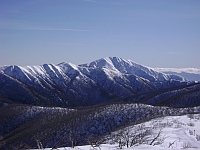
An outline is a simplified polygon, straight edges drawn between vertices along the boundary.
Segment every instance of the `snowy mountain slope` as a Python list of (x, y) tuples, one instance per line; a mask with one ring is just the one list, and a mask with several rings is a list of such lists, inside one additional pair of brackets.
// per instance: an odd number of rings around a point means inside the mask
[(83, 145), (88, 144), (88, 141), (96, 139), (101, 139), (101, 137), (108, 136), (111, 132), (122, 128), (123, 127), (147, 121), (151, 119), (168, 115), (182, 115), (190, 113), (199, 113), (200, 111), (199, 107), (189, 108), (179, 108), (157, 107), (147, 105), (137, 104), (112, 104), (108, 105), (105, 105), (89, 107), (85, 107), (76, 109), (58, 108), (43, 107), (22, 105), (11, 105), (0, 107), (0, 129), (4, 129), (0, 131), (0, 149), (24, 149), (37, 148), (37, 141), (40, 141), (44, 147), (52, 147), (71, 146), (73, 142), (75, 145)]
[(57, 65), (49, 64), (45, 64), (41, 66), (26, 66), (28, 67), (14, 66), (2, 67), (0, 75), (0, 101), (4, 101), (1, 99), (8, 99), (14, 103), (30, 104), (44, 106), (59, 106), (66, 107), (73, 106), (92, 105), (124, 98), (137, 96), (139, 94), (154, 93), (163, 89), (170, 89), (175, 87), (179, 87), (183, 88), (189, 84), (194, 84), (181, 76), (173, 75), (169, 75), (155, 71), (151, 68), (140, 65), (129, 60), (125, 60), (117, 57), (107, 57), (92, 62), (88, 64), (78, 65), (78, 66), (71, 63), (61, 63)]
[(194, 68), (154, 68), (156, 71), (161, 72), (168, 74), (174, 74), (179, 75), (188, 79), (191, 81), (200, 81), (200, 69)]
[[(162, 131), (159, 138), (158, 139), (155, 143), (160, 140), (161, 141), (163, 142), (159, 143), (156, 143), (159, 145), (150, 145), (148, 144), (148, 140), (151, 142), (152, 139), (149, 136), (146, 140), (146, 143), (139, 144), (134, 146), (130, 147), (123, 146), (122, 149), (131, 150), (141, 150), (145, 149), (152, 150), (164, 150), (177, 149), (196, 150), (200, 149), (200, 139), (198, 138), (200, 134), (199, 125), (200, 127), (200, 118), (199, 114), (195, 114), (197, 115), (193, 115), (192, 114), (193, 118), (188, 117), (191, 115), (177, 116), (169, 116), (161, 118), (153, 119), (150, 121), (140, 124), (121, 129), (112, 133), (113, 134), (120, 133), (118, 132), (126, 133), (126, 131), (128, 131), (130, 136), (131, 135), (137, 133), (136, 129), (143, 126), (144, 128), (145, 129), (152, 128), (151, 134), (152, 133), (156, 134), (157, 133), (161, 130)], [(101, 150), (117, 150), (119, 149), (119, 145), (120, 144), (111, 142), (113, 140), (114, 142), (114, 137), (110, 137), (112, 139), (99, 146)], [(89, 150), (93, 148), (91, 145), (87, 145), (83, 146), (76, 146), (75, 148), (67, 147), (59, 148), (59, 150), (73, 150), (71, 149), (80, 150)], [(122, 138), (122, 142), (127, 140)], [(45, 150), (50, 150), (50, 148), (45, 148)], [(129, 137), (130, 139), (128, 140), (131, 140), (131, 136)]]
[[(7, 82), (18, 82), (26, 86), (29, 91), (31, 91), (34, 95), (29, 97), (28, 99), (34, 99), (31, 103), (36, 105), (40, 105), (45, 103), (48, 105), (59, 105), (61, 106), (76, 105), (80, 102), (80, 98), (83, 101), (89, 99), (86, 94), (90, 91), (91, 92), (96, 93), (97, 97), (101, 92), (101, 88), (98, 88), (93, 82), (87, 83), (87, 77), (77, 72), (73, 67), (71, 71), (63, 72), (60, 67), (53, 65), (48, 65), (46, 64), (42, 66), (26, 67), (11, 66), (6, 68), (3, 73), (1, 73), (2, 78), (1, 82), (2, 86), (0, 86), (2, 95), (11, 99), (17, 100), (22, 98), (23, 96), (15, 98), (17, 96), (15, 94), (11, 95), (14, 91), (8, 87), (10, 85), (12, 85)], [(91, 99), (95, 99), (95, 95), (93, 95), (89, 98)], [(5, 80), (5, 76), (9, 76), (9, 80)], [(83, 88), (78, 87), (79, 83)], [(69, 69), (72, 65), (68, 64)], [(71, 98), (74, 100), (70, 102)], [(103, 100), (104, 95), (101, 99)], [(5, 89), (4, 86), (7, 86)], [(26, 92), (23, 94), (26, 95)], [(78, 75), (75, 74), (78, 73)]]
[(137, 76), (141, 77), (150, 81), (153, 81), (160, 80), (158, 81), (174, 80), (186, 81), (186, 79), (185, 79), (180, 76), (176, 76), (163, 74), (154, 70), (153, 69), (136, 63), (130, 60), (125, 60), (121, 58), (117, 57), (106, 57), (92, 62), (88, 64), (78, 65), (81, 66), (97, 68), (107, 68), (112, 70), (116, 70), (124, 74), (133, 74)]
[(154, 92), (150, 93), (147, 93), (133, 97), (134, 98), (129, 97), (126, 101), (130, 101), (134, 102), (145, 103), (150, 104), (156, 106), (162, 106), (179, 107), (193, 106), (197, 106), (199, 102), (200, 86), (199, 82), (198, 84), (194, 83), (187, 86), (185, 86), (181, 88), (175, 88), (159, 91)]
[[(113, 134), (123, 133), (122, 135), (127, 133), (128, 130), (129, 137), (129, 141), (131, 141), (131, 137), (139, 132), (141, 132), (145, 133), (145, 131), (146, 131), (150, 132), (145, 135), (143, 143), (137, 143), (131, 147), (127, 148), (126, 146), (123, 146), (124, 149), (128, 149), (132, 150), (137, 149), (160, 149), (158, 150), (165, 149), (200, 149), (200, 137), (199, 139), (200, 132), (199, 128), (198, 128), (200, 124), (200, 115), (198, 114), (191, 114), (193, 115), (177, 116), (169, 116), (161, 118), (153, 119), (150, 121), (140, 124), (132, 126), (127, 127), (123, 129), (118, 130), (111, 134), (111, 140), (106, 143), (114, 143), (110, 141), (115, 141), (115, 140), (112, 135)], [(122, 142), (128, 141), (122, 137)], [(155, 139), (156, 140), (152, 143), (153, 139)], [(155, 137), (158, 136), (157, 140)], [(160, 135), (157, 134), (160, 132)]]

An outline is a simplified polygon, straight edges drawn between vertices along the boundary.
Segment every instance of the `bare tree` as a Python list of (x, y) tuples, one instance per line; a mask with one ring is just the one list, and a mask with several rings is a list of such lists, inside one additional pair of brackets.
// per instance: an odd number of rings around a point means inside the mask
[(41, 150), (43, 150), (44, 149), (42, 144), (41, 141), (37, 140), (36, 139), (38, 149)]
[(155, 143), (156, 139), (157, 141), (160, 136), (162, 132), (162, 129), (160, 129), (158, 133), (153, 139), (150, 143), (150, 145), (155, 145), (154, 141)]
[(119, 145), (118, 145), (121, 150), (125, 144), (123, 140), (123, 130), (119, 130), (114, 136), (114, 140), (117, 142), (118, 142)]
[(174, 143), (175, 145), (176, 140), (171, 143), (170, 141), (168, 148), (170, 148)]
[(90, 146), (94, 149), (100, 149), (101, 150), (100, 145), (106, 141), (107, 140), (103, 137), (95, 137), (94, 135), (90, 135), (89, 138), (85, 139), (89, 145), (92, 145)]
[(148, 128), (144, 126), (146, 125), (142, 124), (140, 125), (132, 128), (132, 129), (129, 127), (119, 130), (115, 133), (114, 138), (117, 143), (118, 141), (119, 147), (121, 150), (125, 145), (128, 149), (128, 147), (131, 147), (137, 144), (147, 143), (150, 133), (151, 135), (151, 130)]

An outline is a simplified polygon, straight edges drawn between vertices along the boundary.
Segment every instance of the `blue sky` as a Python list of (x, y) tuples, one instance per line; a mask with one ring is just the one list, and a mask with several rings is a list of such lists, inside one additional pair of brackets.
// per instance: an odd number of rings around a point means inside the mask
[(23, 66), (30, 65), (38, 65), (46, 63), (50, 63), (57, 64), (61, 62), (70, 62), (76, 64), (86, 63), (103, 57), (112, 56), (117, 56), (126, 59), (130, 59), (141, 64), (152, 67), (193, 67), (200, 68), (200, 0), (16, 0), (0, 0), (0, 65), (10, 65), (14, 64)]

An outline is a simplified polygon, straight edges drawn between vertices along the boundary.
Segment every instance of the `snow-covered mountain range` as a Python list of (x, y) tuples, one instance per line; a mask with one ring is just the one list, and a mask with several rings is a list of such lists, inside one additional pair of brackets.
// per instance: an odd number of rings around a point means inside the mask
[[(154, 69), (136, 63), (130, 60), (125, 60), (118, 57), (106, 57), (87, 64), (77, 65), (70, 63), (66, 63), (64, 62), (57, 65), (50, 64), (46, 64), (39, 66), (29, 66), (25, 67), (17, 66), (6, 66), (0, 68), (0, 100), (5, 103), (18, 103), (35, 105), (46, 106), (63, 106), (61, 107), (90, 105), (119, 100), (130, 98), (131, 102), (142, 102), (162, 105), (162, 102), (155, 96), (171, 92), (173, 96), (181, 98), (179, 94), (187, 90), (187, 95), (190, 94), (191, 99), (195, 99), (195, 105), (200, 104), (200, 102), (196, 102), (196, 97), (198, 98), (200, 94), (200, 87), (198, 82), (193, 82), (178, 75), (167, 74), (156, 71)], [(164, 95), (169, 98), (169, 93)], [(189, 104), (193, 107), (193, 101)], [(154, 96), (156, 99), (156, 103), (154, 103)], [(164, 103), (167, 105), (173, 105), (171, 104)]]
[[(192, 114), (200, 112), (200, 85), (199, 81), (191, 81), (178, 75), (166, 74), (136, 63), (130, 60), (126, 60), (116, 57), (106, 57), (86, 64), (76, 65), (64, 62), (57, 65), (50, 64), (46, 64), (39, 66), (28, 66), (24, 67), (18, 66), (5, 66), (0, 68), (0, 149), (28, 149), (37, 148), (42, 149), (47, 147), (56, 148), (65, 146), (72, 147), (79, 145), (105, 143), (113, 141), (115, 146), (118, 144), (121, 148), (127, 146), (132, 148), (139, 145), (145, 146), (142, 144), (151, 145), (147, 147), (154, 147), (160, 140), (155, 138), (158, 133), (155, 125), (172, 127), (171, 121), (166, 120), (160, 124), (156, 121), (144, 128), (140, 128), (140, 123), (161, 117), (170, 116)], [(177, 134), (169, 134), (177, 137), (176, 139), (161, 141), (160, 146), (165, 147), (170, 145), (170, 142), (176, 142), (178, 148), (188, 140), (193, 141), (199, 138), (199, 131), (197, 138), (192, 140), (193, 136), (188, 136), (182, 133), (186, 131), (185, 126), (176, 120), (174, 124), (183, 128), (181, 129), (172, 131), (181, 131), (181, 135), (188, 138), (181, 141), (174, 141), (178, 138)], [(171, 143), (170, 148), (176, 144)], [(127, 133), (129, 127), (131, 132)], [(126, 141), (128, 135), (130, 140)], [(167, 129), (164, 133), (168, 133)], [(198, 142), (193, 145), (196, 146)]]

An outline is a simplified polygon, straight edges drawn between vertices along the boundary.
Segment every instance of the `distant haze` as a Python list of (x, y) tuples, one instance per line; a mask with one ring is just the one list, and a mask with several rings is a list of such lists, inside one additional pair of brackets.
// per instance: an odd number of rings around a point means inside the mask
[(200, 69), (194, 68), (153, 68), (157, 71), (162, 72), (169, 74), (174, 74), (182, 76), (192, 81), (200, 81)]

